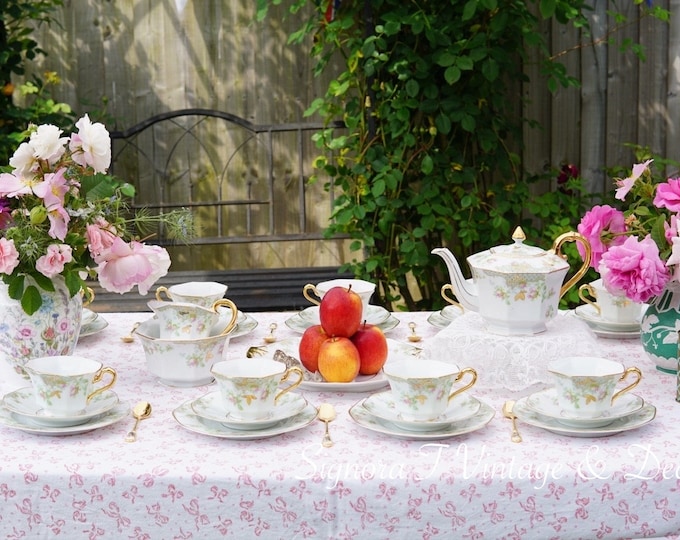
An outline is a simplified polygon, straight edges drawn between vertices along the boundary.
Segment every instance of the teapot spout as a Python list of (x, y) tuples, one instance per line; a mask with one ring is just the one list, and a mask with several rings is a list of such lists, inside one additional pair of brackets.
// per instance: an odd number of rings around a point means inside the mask
[(457, 260), (448, 248), (434, 248), (431, 253), (438, 255), (444, 260), (450, 275), (450, 280), (454, 290), (458, 302), (466, 309), (472, 311), (478, 311), (479, 305), (479, 299), (477, 293), (470, 290), (465, 280), (459, 264)]

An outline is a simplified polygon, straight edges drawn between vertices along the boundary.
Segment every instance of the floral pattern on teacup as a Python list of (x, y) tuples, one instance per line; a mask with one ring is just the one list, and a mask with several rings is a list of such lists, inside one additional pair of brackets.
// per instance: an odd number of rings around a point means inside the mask
[(46, 405), (51, 406), (65, 398), (72, 398), (87, 397), (91, 380), (86, 377), (67, 377), (56, 375), (33, 375), (32, 379), (38, 398), (43, 401)]
[(394, 392), (396, 400), (405, 405), (414, 413), (424, 413), (423, 408), (429, 404), (429, 407), (433, 407), (436, 403), (447, 399), (452, 385), (452, 379), (432, 378), (424, 378), (422, 379), (413, 379), (408, 382), (401, 382), (393, 380), (389, 382), (396, 391)]
[(240, 411), (245, 411), (252, 407), (266, 406), (269, 402), (273, 403), (274, 395), (278, 386), (277, 380), (274, 378), (264, 381), (261, 379), (239, 378), (234, 378), (220, 385), (222, 394), (225, 402), (230, 404)]
[(607, 397), (612, 395), (613, 388), (616, 384), (616, 379), (606, 379), (599, 377), (576, 377), (569, 381), (565, 378), (564, 382), (558, 383), (558, 389), (564, 399), (569, 402), (574, 409), (579, 410), (584, 409), (589, 407), (596, 408), (606, 405), (605, 401)]

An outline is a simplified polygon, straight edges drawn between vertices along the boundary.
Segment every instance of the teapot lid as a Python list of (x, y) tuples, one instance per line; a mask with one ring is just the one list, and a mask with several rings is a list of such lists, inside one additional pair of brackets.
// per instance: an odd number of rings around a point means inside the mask
[(551, 251), (547, 251), (535, 246), (530, 246), (523, 243), (526, 238), (524, 231), (518, 225), (512, 236), (513, 244), (497, 246), (473, 255), (468, 258), (468, 262), (472, 268), (505, 273), (548, 273), (569, 268), (568, 262)]

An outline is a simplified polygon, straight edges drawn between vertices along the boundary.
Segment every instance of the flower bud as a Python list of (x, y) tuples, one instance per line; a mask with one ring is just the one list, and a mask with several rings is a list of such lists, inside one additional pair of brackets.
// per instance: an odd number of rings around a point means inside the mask
[(31, 208), (30, 213), (30, 223), (33, 225), (38, 225), (44, 222), (47, 218), (48, 213), (45, 207), (41, 205)]

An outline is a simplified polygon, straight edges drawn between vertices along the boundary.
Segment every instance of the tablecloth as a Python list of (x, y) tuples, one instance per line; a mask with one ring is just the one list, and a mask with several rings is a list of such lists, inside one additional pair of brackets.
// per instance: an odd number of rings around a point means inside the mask
[[(510, 422), (501, 415), (501, 406), (509, 396), (503, 389), (474, 389), (474, 395), (497, 412), (484, 428), (455, 438), (433, 441), (402, 440), (357, 426), (347, 411), (368, 393), (303, 392), (310, 404), (333, 403), (339, 416), (329, 426), (335, 446), (322, 448), (323, 423), (316, 421), (303, 429), (259, 441), (233, 441), (196, 434), (181, 427), (171, 415), (176, 407), (215, 389), (214, 385), (192, 388), (172, 388), (158, 383), (147, 371), (140, 339), (127, 344), (121, 340), (136, 322), (150, 317), (151, 313), (103, 314), (109, 325), (102, 331), (81, 340), (75, 353), (101, 360), (119, 371), (116, 389), (120, 399), (132, 405), (141, 398), (153, 403), (153, 415), (140, 424), (138, 442), (125, 444), (124, 437), (133, 424), (132, 417), (93, 432), (63, 437), (46, 437), (0, 427), (0, 528), (7, 538), (122, 538), (149, 539), (245, 537), (272, 538), (495, 538), (602, 538), (677, 537), (680, 532), (680, 405), (675, 401), (676, 377), (656, 371), (636, 340), (597, 339), (596, 354), (642, 368), (645, 377), (635, 392), (657, 407), (657, 419), (642, 428), (605, 438), (577, 438), (558, 435), (520, 423), (523, 443), (510, 442)], [(284, 323), (292, 313), (252, 313), (259, 324), (253, 332), (230, 341), (226, 358), (242, 357), (250, 346), (263, 344), (272, 323), (278, 324), (274, 334), (279, 341), (300, 337)], [(400, 324), (388, 333), (389, 339), (408, 344), (408, 321), (416, 322), (422, 348), (440, 329), (428, 323), (429, 313), (397, 313)], [(28, 383), (5, 367), (1, 368), (3, 394)]]

